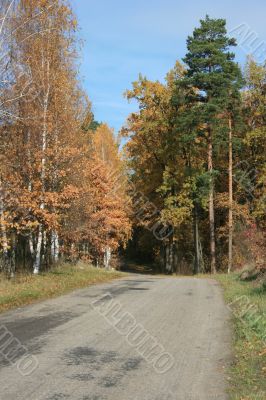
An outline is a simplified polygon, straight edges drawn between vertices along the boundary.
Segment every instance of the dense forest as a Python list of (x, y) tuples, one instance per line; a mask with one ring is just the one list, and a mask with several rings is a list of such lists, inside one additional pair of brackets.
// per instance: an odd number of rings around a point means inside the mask
[[(167, 75), (164, 83), (150, 81), (141, 75), (126, 94), (128, 99), (135, 99), (139, 105), (139, 112), (131, 115), (122, 133), (129, 138), (126, 148), (130, 165), (133, 172), (131, 178), (140, 192), (144, 194), (143, 218), (134, 232), (132, 250), (141, 256), (152, 258), (168, 272), (178, 271), (213, 272), (240, 267), (246, 264), (253, 264), (259, 269), (265, 267), (265, 171), (266, 65), (258, 65), (252, 58), (248, 57), (244, 72), (240, 68), (231, 49), (236, 45), (235, 40), (226, 36), (226, 20), (211, 19), (207, 16), (187, 39), (187, 53), (182, 63), (178, 61), (174, 67)], [(155, 220), (167, 226), (160, 241), (148, 228)]]
[(191, 273), (229, 271), (250, 264), (261, 270), (265, 269), (266, 239), (265, 231), (266, 177), (266, 67), (248, 56), (244, 70), (236, 62), (233, 50), (238, 43), (227, 35), (226, 20), (206, 17), (187, 39), (187, 53), (166, 76), (165, 82), (151, 81), (142, 75), (125, 94), (126, 98), (138, 102), (138, 110), (131, 114), (118, 136), (107, 124), (94, 121), (91, 104), (80, 82), (78, 65), (80, 46), (77, 19), (65, 0), (1, 0), (0, 53), (0, 224), (1, 270), (11, 277), (18, 271), (26, 270), (38, 273), (61, 260), (76, 261), (83, 258), (98, 266), (111, 267), (114, 258), (148, 263), (158, 271), (166, 273)]

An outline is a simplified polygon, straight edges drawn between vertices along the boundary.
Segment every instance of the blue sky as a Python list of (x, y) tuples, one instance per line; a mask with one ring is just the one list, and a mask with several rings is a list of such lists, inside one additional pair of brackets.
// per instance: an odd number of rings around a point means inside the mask
[(78, 19), (80, 27), (79, 35), (84, 41), (81, 63), (81, 77), (85, 88), (93, 104), (93, 111), (97, 120), (107, 123), (118, 131), (125, 122), (128, 114), (136, 108), (136, 104), (129, 104), (123, 96), (124, 91), (131, 87), (131, 82), (137, 79), (139, 72), (153, 80), (163, 80), (166, 74), (173, 66), (177, 59), (181, 60), (186, 51), (186, 38), (199, 23), (199, 19), (204, 17), (208, 12), (210, 17), (221, 18), (226, 18), (229, 32), (234, 29), (235, 36), (242, 42), (245, 34), (251, 35), (243, 45), (236, 50), (237, 60), (243, 65), (247, 53), (252, 49), (258, 49), (254, 56), (259, 58), (259, 50), (263, 53), (266, 48), (266, 0), (176, 0), (70, 0)]

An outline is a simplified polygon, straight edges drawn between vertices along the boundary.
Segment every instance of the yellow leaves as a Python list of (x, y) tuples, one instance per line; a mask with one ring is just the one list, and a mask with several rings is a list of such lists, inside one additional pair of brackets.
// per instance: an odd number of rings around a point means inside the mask
[(175, 67), (171, 70), (169, 72), (166, 77), (166, 79), (167, 83), (170, 88), (173, 88), (176, 83), (176, 81), (183, 78), (185, 74), (185, 69), (183, 65), (178, 61), (176, 61)]
[(245, 143), (251, 146), (256, 144), (260, 146), (266, 142), (265, 139), (266, 130), (265, 127), (261, 127), (253, 130), (247, 133), (245, 140), (244, 139)]
[(74, 19), (72, 22), (74, 30), (75, 29), (76, 29), (78, 25), (78, 23), (77, 19)]
[[(266, 354), (266, 348), (261, 352), (260, 351), (259, 356), (265, 356)], [(266, 367), (264, 367), (263, 370), (266, 370)]]
[(165, 207), (161, 213), (161, 218), (162, 222), (170, 224), (175, 227), (179, 227), (186, 221), (191, 218), (191, 212), (193, 208), (193, 203), (189, 195), (190, 191), (190, 187), (191, 187), (189, 182), (185, 182), (182, 189), (177, 195), (173, 196), (168, 196), (165, 200)]
[[(56, 228), (60, 233), (60, 238), (67, 248), (70, 242), (89, 241), (90, 247), (99, 251), (108, 242), (115, 249), (130, 236), (131, 224), (128, 216), (130, 205), (127, 192), (128, 188), (125, 176), (125, 164), (119, 151), (119, 144), (112, 129), (103, 123), (95, 132), (89, 132), (93, 116), (90, 103), (82, 90), (77, 76), (75, 38), (73, 32), (77, 27), (77, 20), (65, 1), (39, 0), (35, 2), (27, 1), (19, 4), (19, 20), (15, 20), (23, 29), (17, 30), (13, 39), (14, 51), (11, 58), (19, 65), (19, 71), (27, 71), (30, 79), (34, 83), (29, 91), (31, 96), (20, 98), (15, 108), (20, 118), (1, 126), (1, 174), (6, 186), (6, 194), (4, 200), (5, 211), (1, 210), (2, 229), (10, 236), (12, 229), (18, 235), (32, 233), (34, 243), (39, 226), (46, 235), (49, 243), (49, 233)], [(14, 97), (23, 91), (28, 78), (15, 71), (13, 77), (16, 82), (12, 87)], [(36, 17), (32, 23), (30, 14)], [(159, 95), (161, 90), (159, 85), (157, 89)], [(28, 35), (30, 40), (24, 40)]]
[(203, 131), (207, 131), (208, 125), (207, 123), (203, 123), (199, 125), (198, 128), (199, 130)]
[(95, 157), (101, 160), (108, 165), (114, 169), (119, 168), (121, 161), (119, 157), (118, 149), (118, 145), (114, 135), (114, 131), (105, 124), (101, 124), (97, 129), (93, 137), (93, 149)]
[(8, 241), (4, 238), (3, 238), (1, 234), (0, 241), (0, 255), (4, 252), (9, 250), (11, 247), (10, 248), (10, 243), (8, 239)]

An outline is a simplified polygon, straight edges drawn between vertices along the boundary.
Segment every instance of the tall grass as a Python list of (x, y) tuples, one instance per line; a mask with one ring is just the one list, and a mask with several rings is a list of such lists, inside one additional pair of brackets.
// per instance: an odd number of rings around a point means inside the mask
[(230, 275), (218, 275), (217, 278), (223, 286), (225, 298), (232, 311), (234, 328), (234, 345), (235, 357), (229, 372), (231, 385), (230, 392), (230, 400), (266, 400), (266, 301), (266, 293), (265, 289), (254, 282), (242, 282), (236, 274)]

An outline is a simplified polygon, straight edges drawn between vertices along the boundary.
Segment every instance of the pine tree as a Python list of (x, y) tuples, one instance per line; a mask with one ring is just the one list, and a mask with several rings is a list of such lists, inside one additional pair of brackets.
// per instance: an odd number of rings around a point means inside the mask
[(234, 61), (234, 54), (229, 51), (230, 46), (236, 46), (236, 41), (226, 36), (226, 21), (223, 19), (212, 19), (206, 16), (205, 20), (200, 20), (200, 27), (195, 29), (192, 36), (188, 36), (187, 43), (188, 52), (183, 60), (187, 66), (187, 75), (184, 84), (195, 89), (195, 95), (192, 99), (195, 103), (195, 108), (197, 109), (198, 123), (204, 124), (206, 132), (207, 142), (207, 154), (209, 178), (209, 214), (210, 236), (211, 270), (214, 274), (216, 270), (215, 227), (214, 193), (215, 177), (213, 146), (215, 138), (215, 131), (220, 119), (229, 111), (230, 96), (239, 90), (241, 79), (241, 73), (239, 67)]

